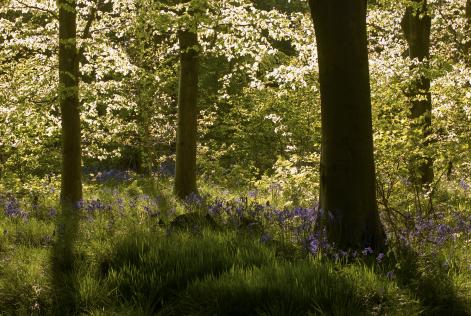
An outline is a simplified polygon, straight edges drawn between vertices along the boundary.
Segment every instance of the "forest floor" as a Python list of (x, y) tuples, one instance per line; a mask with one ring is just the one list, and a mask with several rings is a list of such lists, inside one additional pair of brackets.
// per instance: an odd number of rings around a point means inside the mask
[[(24, 190), (15, 190), (16, 194), (0, 193), (0, 290), (0, 315), (49, 315), (61, 308), (71, 308), (66, 312), (87, 315), (420, 315), (471, 315), (471, 213), (450, 213), (419, 221), (402, 234), (403, 243), (391, 241), (387, 252), (379, 253), (369, 247), (359, 252), (336, 250), (313, 232), (317, 208), (278, 208), (268, 197), (234, 194), (203, 183), (200, 196), (194, 196), (181, 203), (172, 196), (170, 179), (127, 178), (123, 181), (101, 181), (96, 177), (86, 181), (79, 216), (68, 217), (58, 210), (57, 183), (43, 180)], [(54, 302), (59, 300), (68, 303), (58, 309)], [(72, 269), (64, 268), (68, 263)]]

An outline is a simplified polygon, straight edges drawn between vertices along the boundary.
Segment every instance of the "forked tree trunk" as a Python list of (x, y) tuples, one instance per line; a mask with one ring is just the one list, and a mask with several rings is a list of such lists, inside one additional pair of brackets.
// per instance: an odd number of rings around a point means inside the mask
[[(426, 0), (413, 0), (413, 5), (407, 7), (401, 25), (409, 47), (409, 57), (412, 59), (418, 59), (422, 66), (427, 66), (427, 60), (430, 56), (430, 41), (431, 19), (427, 11), (427, 5)], [(429, 143), (427, 138), (431, 133), (431, 112), (432, 108), (430, 88), (430, 80), (421, 70), (421, 74), (413, 80), (408, 95), (410, 101), (412, 125), (414, 129), (418, 130), (421, 139), (419, 144), (421, 151), (425, 151)], [(433, 160), (428, 154), (423, 154), (413, 157), (411, 164), (411, 175), (412, 180), (415, 184), (425, 188), (431, 184), (434, 176), (433, 169)]]
[(178, 104), (177, 140), (176, 149), (176, 170), (174, 191), (179, 198), (186, 198), (190, 193), (197, 193), (196, 180), (196, 156), (197, 134), (197, 114), (198, 70), (198, 45), (197, 34), (193, 31), (185, 30), (179, 32), (178, 36), (180, 45), (180, 64), (181, 64), (179, 85)]
[(82, 199), (81, 164), (81, 135), (78, 90), (79, 88), (79, 80), (78, 73), (79, 63), (77, 54), (76, 37), (76, 0), (58, 0), (59, 12), (59, 95), (62, 124), (62, 167), (61, 190), (61, 200), (64, 206), (72, 206)]
[(329, 240), (341, 248), (356, 248), (370, 246), (376, 249), (383, 249), (385, 242), (385, 235), (380, 221), (376, 202), (375, 179), (375, 170), (373, 152), (372, 121), (366, 28), (366, 0), (310, 0), (309, 3), (314, 23), (317, 43), (320, 83), (322, 122), (321, 181), (320, 205), (323, 210), (325, 224)]

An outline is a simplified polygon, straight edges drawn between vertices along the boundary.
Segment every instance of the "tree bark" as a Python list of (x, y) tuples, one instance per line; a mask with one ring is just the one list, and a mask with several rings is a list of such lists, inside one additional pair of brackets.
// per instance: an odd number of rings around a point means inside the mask
[(383, 249), (385, 242), (385, 235), (380, 221), (376, 202), (375, 179), (375, 170), (373, 152), (372, 121), (366, 27), (366, 1), (354, 0), (310, 0), (309, 3), (314, 24), (317, 43), (320, 82), (322, 131), (320, 201), (328, 239), (342, 249), (371, 246), (375, 249)]
[[(418, 59), (422, 66), (427, 67), (430, 54), (430, 41), (431, 19), (427, 11), (427, 4), (426, 0), (412, 0), (414, 5), (408, 6), (401, 23), (402, 28), (409, 47), (409, 57), (412, 59)], [(420, 75), (413, 79), (408, 96), (410, 100), (411, 112), (411, 118), (413, 121), (413, 128), (419, 131), (421, 142), (419, 145), (422, 151), (425, 150), (429, 142), (427, 138), (431, 133), (431, 112), (432, 108), (430, 88), (430, 79), (421, 71)], [(411, 166), (411, 176), (413, 183), (422, 187), (427, 187), (432, 183), (434, 175), (433, 170), (433, 159), (428, 155), (422, 154), (418, 157), (414, 157)]]
[(197, 114), (198, 70), (198, 45), (197, 34), (193, 31), (185, 30), (179, 32), (178, 36), (180, 45), (180, 62), (181, 66), (180, 71), (178, 102), (177, 141), (176, 148), (176, 170), (174, 191), (178, 197), (184, 198), (190, 194), (197, 192), (196, 181), (196, 154), (197, 132)]
[(75, 281), (74, 268), (75, 261), (74, 246), (77, 235), (79, 222), (78, 203), (82, 198), (81, 165), (81, 140), (79, 102), (78, 92), (79, 88), (79, 62), (76, 41), (76, 0), (58, 0), (59, 16), (59, 98), (62, 124), (62, 165), (61, 188), (61, 199), (62, 211), (59, 215), (56, 230), (56, 240), (52, 252), (52, 282), (55, 292), (55, 315), (71, 315), (76, 313), (77, 307), (78, 288)]
[(465, 44), (465, 53), (467, 56), (465, 57), (465, 61), (468, 66), (470, 66), (471, 64), (471, 39), (469, 39), (469, 37), (471, 33), (471, 0), (467, 0), (466, 5), (465, 12), (465, 16), (467, 20), (466, 22), (465, 29), (465, 34), (468, 34), (468, 39), (466, 43)]
[(79, 88), (79, 75), (78, 77), (79, 64), (76, 41), (76, 0), (59, 0), (58, 4), (59, 8), (59, 95), (62, 124), (62, 143), (63, 148), (62, 155), (61, 202), (67, 207), (73, 206), (82, 199), (81, 164), (81, 135), (78, 90)]
[(467, 0), (466, 5), (466, 18), (468, 19), (468, 23), (471, 23), (471, 0)]

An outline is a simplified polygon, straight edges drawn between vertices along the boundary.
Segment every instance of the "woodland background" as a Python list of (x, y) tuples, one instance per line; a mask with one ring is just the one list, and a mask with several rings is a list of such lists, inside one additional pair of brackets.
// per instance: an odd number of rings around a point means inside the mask
[[(193, 0), (189, 2), (141, 0), (77, 1), (77, 46), (80, 84), (79, 97), (84, 192), (80, 228), (74, 239), (79, 263), (70, 279), (50, 273), (50, 251), (60, 228), (60, 185), (62, 144), (59, 78), (58, 8), (55, 0), (2, 0), (0, 12), (0, 201), (4, 211), (0, 218), (0, 315), (50, 314), (63, 283), (71, 284), (68, 300), (74, 312), (89, 314), (172, 314), (270, 315), (394, 313), (429, 314), (449, 312), (464, 316), (470, 313), (471, 273), (471, 0), (392, 1), (368, 1), (367, 24), (377, 202), (390, 244), (388, 253), (366, 248), (353, 254), (327, 250), (321, 237), (312, 235), (319, 200), (321, 145), (321, 110), (318, 59), (314, 29), (307, 0)], [(190, 22), (197, 25), (199, 62), (197, 136), (197, 193), (182, 201), (172, 194), (175, 165), (180, 59), (179, 30)], [(426, 5), (418, 14), (430, 17), (429, 52), (425, 58), (411, 56), (402, 23), (406, 9)], [(179, 214), (209, 212), (224, 232), (203, 231), (201, 239), (192, 240), (194, 225), (178, 236), (168, 233)], [(433, 162), (433, 180), (418, 184), (411, 175), (411, 162), (422, 156)], [(430, 92), (431, 111), (411, 119), (411, 98), (427, 97)], [(189, 4), (199, 13), (181, 17), (178, 10)], [(280, 280), (269, 292), (270, 275), (278, 275)], [(429, 92), (416, 84), (423, 79), (430, 81)], [(207, 226), (207, 217), (197, 218), (197, 226)], [(161, 253), (171, 250), (166, 262)]]

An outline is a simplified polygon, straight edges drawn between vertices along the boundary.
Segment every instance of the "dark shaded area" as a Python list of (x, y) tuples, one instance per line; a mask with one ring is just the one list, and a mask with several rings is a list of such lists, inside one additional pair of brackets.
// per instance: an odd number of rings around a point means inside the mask
[(409, 290), (416, 295), (424, 309), (423, 315), (454, 315), (461, 316), (471, 315), (467, 307), (467, 302), (458, 296), (456, 289), (450, 276), (448, 271), (448, 267), (442, 259), (429, 254), (425, 256), (419, 254), (414, 250), (406, 246), (398, 246), (398, 256), (396, 264), (397, 270), (398, 285), (403, 288)]
[(197, 124), (198, 108), (197, 104), (198, 86), (199, 52), (197, 33), (192, 30), (179, 31), (178, 37), (180, 46), (180, 78), (178, 100), (177, 138), (176, 153), (176, 165), (174, 191), (177, 196), (183, 199), (190, 194), (197, 192), (196, 181), (196, 156), (197, 134)]
[(76, 264), (77, 262), (76, 254), (74, 249), (77, 238), (80, 218), (79, 208), (64, 207), (57, 219), (57, 226), (55, 232), (55, 242), (52, 250), (51, 261), (52, 282), (54, 298), (53, 299), (54, 303), (53, 310), (55, 315), (72, 315), (76, 313), (79, 305), (80, 300), (77, 277), (75, 272), (77, 268)]

